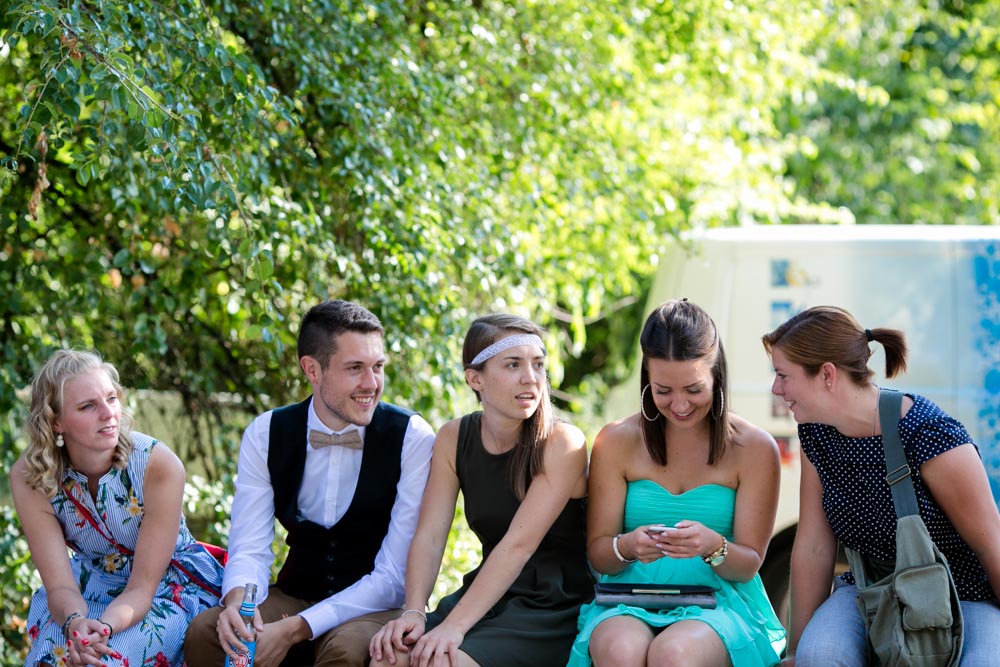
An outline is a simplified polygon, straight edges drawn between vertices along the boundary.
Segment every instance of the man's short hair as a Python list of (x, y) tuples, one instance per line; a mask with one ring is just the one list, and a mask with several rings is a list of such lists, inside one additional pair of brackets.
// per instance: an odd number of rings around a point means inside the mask
[(324, 369), (327, 365), (329, 359), (337, 350), (336, 338), (341, 334), (348, 331), (362, 333), (377, 333), (384, 337), (384, 330), (379, 319), (367, 309), (357, 304), (348, 301), (331, 299), (312, 307), (303, 318), (300, 328), (297, 345), (299, 358), (311, 356), (317, 359)]

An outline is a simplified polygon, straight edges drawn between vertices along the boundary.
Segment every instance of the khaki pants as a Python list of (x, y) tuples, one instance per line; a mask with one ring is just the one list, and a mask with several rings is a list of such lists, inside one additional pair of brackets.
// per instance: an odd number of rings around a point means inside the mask
[[(283, 667), (301, 667), (308, 664), (317, 667), (367, 667), (369, 663), (369, 643), (374, 634), (388, 622), (399, 616), (401, 610), (391, 610), (364, 615), (346, 622), (330, 630), (311, 641), (301, 643), (292, 648), (282, 663)], [(215, 607), (201, 613), (194, 618), (188, 628), (184, 645), (184, 656), (188, 667), (224, 667), (226, 656), (220, 644), (216, 624), (222, 607)], [(262, 621), (267, 624), (298, 613), (310, 607), (315, 603), (288, 596), (276, 587), (270, 586), (267, 599), (259, 606)]]

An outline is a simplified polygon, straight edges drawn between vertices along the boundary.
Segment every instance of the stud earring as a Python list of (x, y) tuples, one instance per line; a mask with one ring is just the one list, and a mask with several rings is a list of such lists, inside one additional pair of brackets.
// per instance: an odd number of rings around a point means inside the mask
[(64, 447), (65, 443), (63, 434), (61, 432), (57, 432), (55, 438), (55, 445), (60, 448)]
[(646, 420), (650, 422), (654, 422), (658, 420), (661, 414), (658, 410), (655, 416), (651, 418), (648, 416), (645, 410), (645, 399), (646, 393), (650, 388), (650, 384), (647, 384), (643, 389), (641, 393), (641, 399), (640, 404), (641, 412), (643, 416)]

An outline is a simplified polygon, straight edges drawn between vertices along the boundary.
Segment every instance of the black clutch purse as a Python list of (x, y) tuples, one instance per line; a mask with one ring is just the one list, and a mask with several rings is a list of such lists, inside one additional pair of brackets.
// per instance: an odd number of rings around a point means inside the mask
[(599, 583), (595, 585), (595, 603), (604, 606), (615, 606), (621, 604), (636, 607), (659, 610), (687, 606), (696, 606), (708, 609), (716, 608), (715, 589), (709, 586), (660, 584)]

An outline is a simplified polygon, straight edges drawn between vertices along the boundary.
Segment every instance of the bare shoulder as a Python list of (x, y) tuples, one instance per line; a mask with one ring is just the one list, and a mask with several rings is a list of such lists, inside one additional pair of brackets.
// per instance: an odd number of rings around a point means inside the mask
[(611, 450), (621, 453), (633, 447), (638, 443), (642, 444), (642, 434), (637, 413), (625, 418), (611, 422), (602, 427), (594, 441), (594, 450)]
[(547, 445), (564, 452), (585, 451), (586, 447), (586, 438), (582, 431), (574, 425), (567, 422), (556, 422), (553, 426), (552, 432), (549, 437)]
[(12, 482), (16, 480), (23, 480), (26, 470), (26, 464), (23, 455), (18, 457), (18, 458), (12, 466), (9, 475)]
[(27, 463), (22, 454), (12, 466), (10, 473), (10, 492), (17, 513), (23, 518), (31, 511), (41, 511), (51, 515), (52, 511), (49, 501), (42, 492), (29, 486), (27, 479)]
[(732, 428), (732, 444), (736, 445), (735, 449), (740, 457), (747, 457), (778, 456), (778, 449), (776, 441), (768, 432), (737, 415), (730, 413), (730, 421)]
[(154, 488), (168, 488), (172, 486), (183, 488), (186, 478), (186, 471), (183, 464), (174, 452), (162, 442), (157, 442), (156, 446), (151, 450), (146, 469), (144, 485), (147, 493)]
[(185, 470), (183, 464), (175, 453), (163, 441), (156, 441), (155, 446), (151, 449), (147, 466), (147, 471), (152, 471), (158, 474), (178, 474), (185, 475)]
[(12, 492), (15, 493), (28, 489), (26, 478), (27, 472), (27, 465), (23, 455), (21, 455), (12, 466), (9, 474), (9, 478)]
[(617, 467), (624, 468), (628, 462), (633, 460), (638, 450), (645, 451), (638, 413), (628, 417), (606, 424), (599, 432), (594, 440), (592, 452), (592, 460), (599, 460), (605, 466), (613, 463)]
[(457, 442), (462, 418), (456, 418), (447, 422), (438, 429), (435, 438), (435, 449), (442, 447), (447, 447), (448, 442), (453, 449)]
[(456, 464), (458, 438), (460, 430), (461, 418), (457, 418), (449, 421), (442, 425), (435, 435), (432, 454), (432, 459), (443, 459), (454, 473)]

